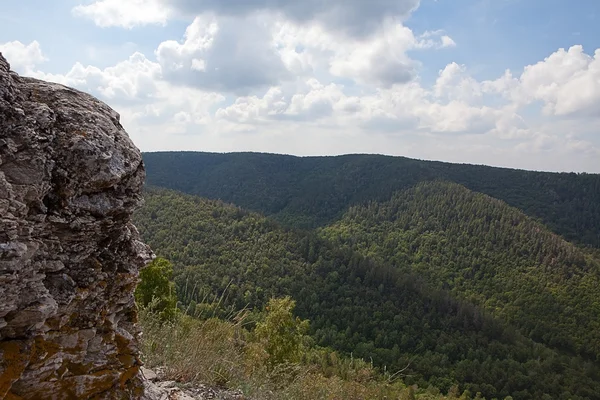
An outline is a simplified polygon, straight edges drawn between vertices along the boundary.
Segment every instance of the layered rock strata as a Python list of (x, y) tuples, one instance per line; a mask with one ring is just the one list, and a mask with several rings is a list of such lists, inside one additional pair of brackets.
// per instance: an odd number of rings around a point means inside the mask
[(150, 257), (149, 249), (140, 241), (137, 231), (130, 221), (132, 213), (141, 201), (141, 190), (145, 175), (141, 155), (119, 123), (119, 115), (106, 105), (89, 95), (61, 85), (17, 76), (0, 53), (0, 398), (15, 399), (121, 399), (140, 398), (143, 386), (138, 375), (140, 364), (136, 342), (136, 315), (133, 294), (139, 270)]

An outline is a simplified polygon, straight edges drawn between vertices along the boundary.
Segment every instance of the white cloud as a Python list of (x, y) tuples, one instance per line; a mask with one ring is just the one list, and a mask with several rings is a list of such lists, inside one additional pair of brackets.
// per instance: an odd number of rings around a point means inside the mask
[(542, 61), (534, 65), (527, 66), (520, 78), (520, 90), (518, 94), (518, 100), (524, 103), (528, 103), (537, 100), (544, 102), (544, 110), (547, 114), (560, 115), (568, 115), (579, 114), (600, 117), (600, 59), (600, 49), (596, 50), (593, 57), (584, 53), (583, 46), (573, 46), (567, 51), (560, 49)]
[(471, 103), (478, 102), (483, 95), (482, 91), (481, 84), (469, 75), (465, 65), (459, 65), (453, 62), (447, 65), (443, 70), (439, 71), (439, 75), (433, 88), (434, 93), (437, 98), (464, 101)]
[(162, 0), (164, 5), (180, 14), (186, 15), (196, 15), (208, 12), (213, 12), (218, 15), (233, 16), (246, 16), (254, 14), (267, 12), (280, 15), (291, 21), (302, 24), (309, 24), (315, 23), (330, 30), (354, 37), (366, 37), (378, 31), (383, 21), (389, 19), (403, 21), (419, 6), (420, 0), (373, 0), (369, 1), (361, 0), (307, 0), (303, 1), (291, 0), (231, 0), (227, 1), (219, 0)]
[(270, 88), (262, 97), (252, 96), (238, 97), (234, 103), (226, 107), (222, 107), (216, 111), (216, 116), (230, 121), (244, 123), (253, 122), (262, 122), (279, 123), (283, 121), (300, 121), (308, 123), (334, 115), (334, 109), (343, 109), (344, 105), (340, 103), (347, 99), (342, 90), (341, 86), (334, 84), (324, 85), (314, 78), (310, 78), (306, 81)]
[(447, 35), (443, 35), (442, 37), (441, 35), (441, 47), (456, 47), (456, 43), (452, 38)]
[(271, 42), (271, 36), (260, 18), (244, 18), (222, 17), (218, 19), (214, 16), (206, 14), (198, 17), (187, 28), (182, 42), (172, 41), (161, 42), (156, 51), (156, 56), (162, 68), (164, 77), (175, 83), (209, 89), (236, 92), (246, 92), (254, 88), (262, 88), (277, 84), (289, 73)]
[(10, 63), (12, 69), (24, 74), (30, 74), (36, 67), (38, 65), (48, 60), (47, 59), (42, 52), (40, 45), (37, 41), (33, 41), (27, 45), (24, 44), (18, 41), (11, 41), (13, 42), (0, 43), (0, 51)]
[(157, 89), (157, 82), (161, 74), (160, 66), (156, 63), (149, 61), (143, 54), (136, 52), (126, 60), (119, 63), (112, 67), (102, 69), (92, 66), (84, 66), (78, 62), (64, 75), (46, 74), (42, 72), (33, 72), (33, 76), (42, 79), (49, 80), (93, 92), (105, 98), (119, 103), (146, 101), (152, 98)]
[(167, 6), (161, 0), (101, 0), (90, 4), (77, 6), (72, 9), (72, 13), (76, 16), (86, 18), (91, 20), (97, 25), (101, 27), (110, 27), (115, 26), (130, 29), (141, 25), (154, 24), (165, 25), (171, 14), (171, 8)]
[(317, 24), (298, 25), (288, 21), (279, 21), (274, 27), (274, 41), (286, 66), (295, 73), (301, 75), (312, 74), (319, 70), (325, 70), (335, 77), (348, 78), (361, 84), (388, 88), (397, 83), (406, 83), (413, 80), (420, 64), (408, 56), (407, 51), (441, 48), (445, 46), (441, 31), (424, 33), (416, 38), (411, 29), (393, 20), (385, 20), (374, 35), (364, 38), (358, 38), (342, 36)]
[(350, 41), (337, 46), (334, 57), (331, 61), (330, 71), (334, 76), (349, 77), (360, 83), (388, 87), (396, 83), (406, 83), (414, 78), (416, 71), (417, 63), (408, 57), (406, 52), (415, 46), (416, 40), (411, 30), (399, 24), (390, 23), (385, 25), (381, 32), (370, 40)]
[(281, 15), (292, 21), (300, 23), (316, 23), (330, 30), (354, 37), (367, 37), (378, 31), (383, 21), (388, 20), (403, 21), (419, 6), (420, 0), (374, 0), (367, 2), (363, 0), (308, 0), (300, 2), (293, 0), (272, 1), (268, 0), (205, 0), (201, 1), (193, 0), (98, 0), (91, 3), (74, 7), (72, 11), (74, 15), (90, 19), (96, 24), (103, 27), (114, 26), (129, 28), (149, 24), (165, 24), (172, 16), (195, 16), (209, 12), (217, 15), (241, 17), (265, 12)]

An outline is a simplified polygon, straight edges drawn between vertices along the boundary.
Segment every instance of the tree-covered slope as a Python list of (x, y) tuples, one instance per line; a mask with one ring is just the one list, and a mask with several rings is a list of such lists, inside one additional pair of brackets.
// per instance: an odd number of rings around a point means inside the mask
[(481, 192), (502, 200), (541, 221), (551, 229), (571, 241), (600, 247), (600, 175), (535, 172), (491, 167), (415, 160), (406, 158), (374, 155), (351, 155), (332, 157), (301, 157), (254, 153), (237, 153), (223, 154), (191, 152), (144, 153), (149, 184), (173, 189), (205, 197), (227, 201), (248, 209), (262, 212), (289, 226), (311, 228), (328, 224), (341, 216), (349, 207), (369, 200), (385, 201), (397, 190), (406, 189), (420, 182), (440, 179), (458, 183), (474, 191)]
[[(446, 255), (438, 246), (422, 246), (421, 251), (395, 249), (397, 253), (406, 252), (406, 258), (386, 261), (374, 235), (373, 256), (364, 257), (363, 237), (359, 233), (354, 244), (345, 233), (354, 222), (348, 222), (351, 215), (360, 214), (355, 208), (340, 224), (315, 234), (284, 229), (262, 216), (222, 203), (162, 190), (150, 190), (146, 195), (146, 204), (136, 217), (136, 223), (144, 238), (160, 256), (170, 259), (174, 263), (179, 295), (187, 306), (203, 308), (202, 299), (213, 294), (223, 295), (219, 302), (221, 309), (262, 308), (269, 298), (290, 295), (297, 301), (297, 312), (300, 317), (311, 321), (311, 333), (317, 343), (367, 359), (372, 358), (377, 365), (396, 371), (407, 366), (405, 381), (426, 386), (427, 382), (446, 390), (457, 382), (464, 389), (482, 393), (488, 398), (542, 399), (595, 398), (600, 391), (599, 364), (567, 352), (560, 345), (553, 348), (523, 336), (516, 327), (523, 322), (517, 318), (510, 320), (486, 302), (496, 294), (494, 279), (483, 276), (463, 274), (464, 287), (473, 282), (473, 296), (465, 296), (466, 291), (456, 290), (454, 284), (440, 285), (437, 274), (421, 274), (429, 268), (418, 263), (411, 268), (416, 253), (426, 260)], [(533, 310), (528, 309), (529, 298), (518, 306), (536, 321), (546, 325), (548, 318), (537, 318), (538, 301), (533, 301)], [(480, 243), (475, 240), (481, 232), (466, 232), (480, 252), (487, 252), (488, 238)], [(564, 327), (567, 340), (572, 331), (560, 314), (557, 318), (557, 327), (551, 327), (555, 333)], [(573, 261), (580, 269), (589, 262), (567, 252), (564, 259)], [(574, 346), (588, 343), (588, 335), (575, 336)], [(535, 284), (515, 275), (521, 286), (535, 288)], [(516, 265), (526, 264), (519, 253), (514, 253)], [(364, 230), (366, 237), (372, 235), (367, 221)], [(556, 293), (562, 293), (562, 284), (557, 281)], [(508, 292), (509, 297), (520, 295), (523, 291)], [(482, 285), (487, 280), (491, 288)], [(556, 310), (546, 310), (546, 316)], [(573, 310), (576, 319), (579, 311)]]
[(600, 360), (600, 262), (503, 202), (469, 190), (459, 185), (441, 182), (428, 182), (395, 194), (390, 201), (351, 208), (341, 220), (322, 231), (336, 245), (357, 251), (382, 263), (421, 275), (431, 284), (484, 307), (495, 315), (518, 326), (522, 332), (536, 341), (557, 348)]

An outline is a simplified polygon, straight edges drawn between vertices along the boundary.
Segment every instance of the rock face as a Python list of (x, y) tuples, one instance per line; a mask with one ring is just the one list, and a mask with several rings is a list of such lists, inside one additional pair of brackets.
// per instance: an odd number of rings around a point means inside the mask
[(10, 71), (7, 61), (0, 55), (0, 399), (139, 399), (143, 389), (138, 373), (140, 366), (136, 344), (136, 314), (133, 296), (139, 270), (150, 257), (149, 249), (139, 241), (138, 232), (130, 221), (131, 214), (141, 201), (141, 189), (145, 175), (141, 155), (119, 123), (119, 114), (91, 96), (60, 85), (22, 77)]

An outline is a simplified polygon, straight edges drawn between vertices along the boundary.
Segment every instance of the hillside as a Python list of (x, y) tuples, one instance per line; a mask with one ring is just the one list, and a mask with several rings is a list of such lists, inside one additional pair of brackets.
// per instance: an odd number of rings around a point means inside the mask
[[(593, 358), (597, 353), (597, 262), (516, 210), (500, 202), (455, 185), (434, 183), (397, 193), (390, 202), (351, 209), (340, 222), (313, 233), (285, 229), (265, 217), (219, 202), (162, 190), (147, 191), (145, 207), (136, 215), (136, 223), (144, 238), (159, 255), (173, 261), (179, 292), (184, 305), (207, 312), (203, 299), (221, 295), (219, 309), (208, 310), (218, 315), (246, 307), (262, 308), (269, 298), (290, 295), (297, 301), (297, 315), (311, 321), (311, 335), (318, 344), (374, 361), (380, 368), (396, 371), (409, 366), (404, 373), (405, 382), (448, 389), (455, 384), (491, 399), (511, 395), (514, 399), (565, 398), (594, 398), (600, 391), (600, 368)], [(412, 218), (402, 218), (403, 211)]]
[(387, 201), (395, 191), (409, 188), (422, 181), (443, 180), (458, 183), (472, 190), (489, 195), (523, 211), (527, 215), (541, 221), (552, 230), (572, 242), (600, 247), (600, 174), (551, 173), (415, 160), (406, 158), (374, 155), (351, 155), (332, 157), (301, 157), (255, 153), (238, 153), (224, 154), (193, 152), (160, 152), (143, 154), (148, 173), (147, 183), (213, 199), (220, 199), (248, 209), (261, 212), (288, 226), (310, 228), (327, 225), (340, 217), (351, 205), (358, 205), (370, 200)]
[(519, 327), (521, 331), (536, 341), (550, 346), (596, 359), (600, 356), (600, 262), (502, 202), (484, 195), (472, 192), (459, 185), (440, 182), (429, 182), (395, 194), (390, 201), (351, 208), (340, 221), (322, 231), (339, 247), (346, 247), (378, 261), (405, 271), (419, 274), (436, 287), (446, 289), (460, 298), (469, 300)]

